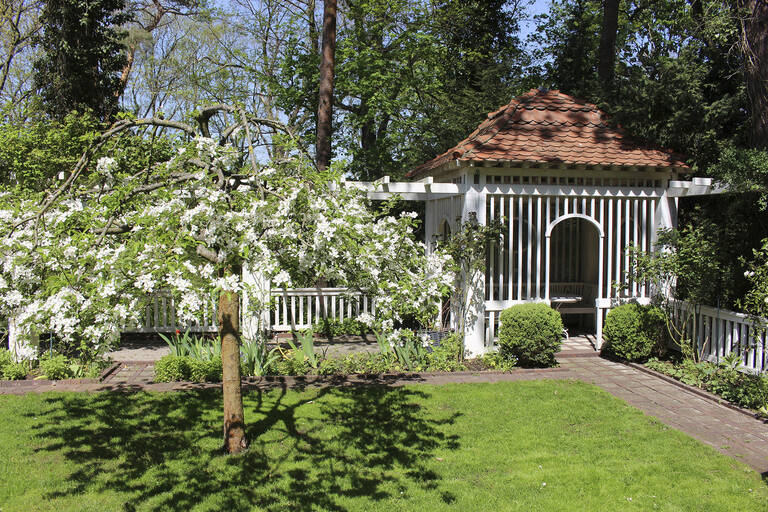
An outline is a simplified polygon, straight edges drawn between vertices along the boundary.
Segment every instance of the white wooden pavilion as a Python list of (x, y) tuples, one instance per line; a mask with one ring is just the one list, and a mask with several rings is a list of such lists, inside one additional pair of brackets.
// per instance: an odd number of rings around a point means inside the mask
[(632, 300), (647, 302), (652, 294), (645, 282), (634, 282), (626, 276), (631, 264), (629, 246), (652, 251), (659, 230), (676, 226), (679, 197), (720, 192), (707, 177), (681, 181), (680, 176), (691, 171), (678, 154), (639, 143), (620, 129), (609, 126), (605, 114), (596, 107), (559, 92), (535, 89), (489, 114), (473, 133), (450, 150), (407, 173), (417, 182), (409, 183), (347, 183), (368, 189), (372, 198), (385, 198), (396, 192), (405, 199), (426, 201), (425, 229), (428, 251), (473, 216), (482, 224), (497, 218), (503, 225), (504, 239), (488, 252), (485, 275), (477, 281), (486, 300), (478, 308), (474, 324), (467, 327), (465, 342), (468, 354), (485, 353), (493, 344), (501, 310), (525, 302), (545, 302), (557, 308), (564, 315), (585, 315), (595, 335), (598, 350), (602, 341), (602, 327), (607, 311), (618, 303)]

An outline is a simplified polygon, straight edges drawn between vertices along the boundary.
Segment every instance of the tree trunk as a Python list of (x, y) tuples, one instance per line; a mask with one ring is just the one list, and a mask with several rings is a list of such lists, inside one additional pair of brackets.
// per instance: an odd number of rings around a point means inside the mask
[(239, 298), (238, 293), (224, 290), (219, 295), (218, 313), (219, 333), (221, 338), (223, 407), (224, 419), (223, 431), (224, 435), (224, 449), (229, 453), (238, 453), (244, 451), (248, 445), (245, 430), (244, 414), (241, 387), (239, 336)]
[(751, 126), (752, 145), (759, 149), (768, 149), (768, 2), (764, 0), (738, 0), (742, 51), (744, 55), (746, 86), (750, 104), (752, 127)]
[(603, 0), (603, 16), (599, 49), (598, 76), (603, 90), (608, 92), (613, 90), (613, 85), (615, 61), (615, 51), (618, 23), (619, 0)]
[(317, 133), (316, 152), (318, 170), (324, 170), (330, 165), (331, 157), (331, 131), (335, 57), (336, 35), (336, 22), (337, 4), (336, 0), (324, 0), (324, 7), (323, 32), (322, 39), (322, 55), (320, 67), (319, 90), (317, 121)]

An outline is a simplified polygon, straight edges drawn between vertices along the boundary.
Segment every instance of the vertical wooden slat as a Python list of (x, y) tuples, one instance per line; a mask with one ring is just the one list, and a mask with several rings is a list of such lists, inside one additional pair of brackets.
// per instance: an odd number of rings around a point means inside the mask
[[(498, 290), (499, 300), (505, 300), (504, 285), (505, 281), (506, 281), (504, 261), (505, 247), (506, 243), (498, 243), (499, 247), (498, 268), (499, 266), (498, 281)], [(507, 221), (505, 217), (505, 204), (506, 196), (498, 196), (499, 206), (499, 220), (503, 223)]]
[[(638, 241), (638, 232), (639, 214), (638, 210), (639, 206), (639, 201), (635, 198), (634, 203), (633, 214), (634, 216), (632, 245), (636, 248), (639, 246)], [(638, 296), (638, 284), (636, 279), (632, 279), (632, 296)]]
[[(492, 243), (489, 249), (490, 255), (488, 276), (486, 276), (487, 289), (486, 292), (486, 300), (494, 300), (495, 263), (496, 247), (497, 243)], [(495, 213), (494, 209), (495, 203), (495, 196), (491, 195), (488, 198), (487, 220), (489, 225), (493, 222)]]
[[(622, 239), (621, 235), (622, 215), (622, 200), (620, 199), (615, 200), (616, 206), (616, 229), (615, 254), (614, 283), (621, 283), (621, 259)], [(621, 295), (617, 292), (616, 296), (618, 297)]]
[(541, 299), (541, 279), (542, 257), (542, 239), (543, 235), (542, 230), (542, 199), (540, 195), (537, 199), (537, 220), (536, 243), (536, 248), (537, 252), (536, 259), (536, 295), (537, 299)]
[(606, 280), (605, 278), (606, 289), (605, 298), (612, 298), (612, 289), (611, 285), (612, 275), (612, 251), (614, 244), (613, 217), (613, 201), (609, 199), (606, 203), (608, 222), (607, 240), (606, 247), (607, 261)]
[(508, 211), (509, 213), (508, 236), (508, 256), (507, 254), (509, 274), (508, 275), (508, 300), (514, 300), (514, 270), (513, 266), (514, 248), (514, 196), (509, 196), (509, 207)]
[(523, 198), (522, 196), (518, 198), (518, 285), (518, 300), (522, 300), (523, 279), (522, 277), (523, 255)]
[(531, 287), (532, 260), (533, 254), (532, 247), (533, 211), (533, 206), (532, 199), (529, 195), (527, 199), (528, 228), (527, 237), (527, 262), (526, 285), (526, 298), (532, 298)]
[[(630, 240), (631, 224), (631, 200), (627, 199), (625, 202), (625, 221), (624, 244), (624, 266), (623, 270), (625, 274), (621, 276), (623, 284), (627, 284), (629, 283), (624, 283), (626, 280), (625, 276), (629, 271), (630, 256), (629, 251)], [(632, 290), (626, 289), (627, 296)]]

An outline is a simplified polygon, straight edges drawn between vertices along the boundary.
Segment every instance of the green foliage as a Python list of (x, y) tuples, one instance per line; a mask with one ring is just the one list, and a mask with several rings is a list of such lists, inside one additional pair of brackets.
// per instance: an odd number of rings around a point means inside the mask
[(666, 319), (664, 312), (660, 308), (653, 306), (643, 306), (633, 303), (627, 303), (611, 309), (607, 315), (603, 329), (604, 344), (602, 351), (607, 354), (628, 361), (641, 361), (647, 359), (655, 351), (659, 351), (663, 349)]
[(30, 371), (30, 365), (28, 361), (15, 362), (11, 361), (3, 365), (0, 369), (2, 372), (2, 378), (5, 380), (22, 380), (26, 378)]
[(494, 352), (489, 352), (483, 355), (481, 359), (482, 363), (490, 369), (505, 372), (510, 372), (517, 366), (517, 360), (514, 356), (508, 355), (506, 357), (502, 355), (500, 351), (492, 351)]
[(312, 327), (313, 331), (321, 334), (327, 337), (336, 337), (346, 335), (358, 335), (365, 336), (370, 330), (365, 324), (353, 318), (345, 318), (341, 320), (333, 318), (326, 318)]
[(555, 354), (559, 349), (563, 335), (563, 323), (559, 313), (544, 303), (527, 303), (513, 306), (503, 311), (500, 316), (500, 323), (498, 338), (500, 356), (510, 362), (514, 357), (522, 366), (552, 366), (556, 365)]
[(311, 368), (303, 353), (300, 351), (290, 349), (282, 352), (282, 359), (276, 362), (276, 373), (279, 375), (305, 375), (311, 372)]
[(188, 362), (189, 380), (193, 382), (221, 382), (222, 378), (222, 361), (220, 355), (208, 360), (188, 358)]
[(70, 113), (59, 121), (42, 118), (33, 119), (22, 125), (0, 124), (0, 184), (15, 186), (21, 189), (36, 191), (46, 190), (56, 183), (60, 172), (70, 172), (92, 139), (95, 132), (99, 128), (98, 120), (89, 114)]
[(425, 355), (425, 363), (426, 371), (435, 372), (450, 372), (466, 370), (466, 366), (462, 363), (464, 350), (463, 345), (463, 337), (458, 333), (453, 333), (442, 338), (437, 345), (432, 345)]
[(116, 114), (118, 93), (122, 92), (120, 88), (120, 73), (127, 62), (123, 40), (125, 33), (119, 28), (132, 18), (126, 9), (125, 0), (93, 0), (86, 2), (78, 0), (45, 0), (40, 17), (43, 32), (35, 38), (37, 43), (43, 49), (43, 53), (35, 63), (35, 85), (38, 89), (46, 112), (53, 118), (61, 119), (73, 110), (91, 110), (100, 119)]
[(2, 368), (9, 364), (13, 363), (13, 354), (8, 350), (4, 348), (0, 348), (0, 373), (2, 373)]
[(179, 356), (183, 356), (198, 360), (209, 361), (221, 358), (221, 344), (216, 340), (202, 336), (193, 335), (187, 330), (182, 334), (178, 329), (173, 336), (169, 337), (159, 333), (158, 334), (166, 343), (169, 347), (172, 355)]
[[(339, 25), (336, 51), (335, 92), (339, 105), (335, 112), (336, 149), (350, 158), (349, 172), (357, 178), (374, 180), (386, 175), (401, 177), (405, 171), (439, 154), (465, 137), (482, 121), (486, 113), (509, 101), (514, 94), (529, 86), (523, 69), (530, 60), (517, 36), (522, 7), (502, 0), (482, 1), (444, 0), (432, 3), (405, 1), (366, 0), (347, 4), (344, 8), (344, 23)], [(287, 34), (285, 56), (272, 77), (278, 105), (302, 121), (301, 129), (310, 139), (313, 135), (317, 97), (318, 68), (317, 35), (308, 28)]]
[(71, 377), (70, 363), (67, 357), (61, 354), (57, 354), (52, 356), (48, 355), (45, 356), (40, 359), (40, 370), (45, 379), (56, 380), (66, 379)]
[[(583, 0), (578, 2), (556, 1), (548, 13), (539, 17), (538, 33), (532, 39), (542, 47), (537, 56), (544, 62), (545, 83), (564, 92), (599, 105), (612, 115), (612, 120), (633, 135), (687, 155), (695, 170), (704, 171), (719, 159), (722, 148), (728, 146), (744, 148), (747, 143), (749, 127), (749, 107), (742, 73), (743, 57), (738, 49), (739, 33), (732, 5), (714, 0), (621, 3), (616, 41), (614, 79), (611, 85), (598, 81), (597, 70), (603, 3), (597, 0)], [(736, 184), (748, 175), (733, 175)]]
[(156, 382), (169, 382), (186, 381), (190, 379), (190, 361), (189, 357), (170, 354), (157, 360), (154, 365), (155, 379)]
[(280, 358), (280, 354), (277, 348), (268, 349), (266, 339), (259, 337), (252, 340), (247, 340), (241, 343), (240, 349), (241, 355), (241, 373), (245, 376), (256, 376), (258, 377), (270, 374), (275, 371), (275, 365)]
[(740, 406), (757, 410), (768, 416), (768, 375), (762, 374), (754, 374), (740, 371), (738, 367), (741, 361), (739, 353), (732, 353), (718, 363), (706, 362), (695, 362), (689, 358), (677, 363), (652, 359), (645, 364), (649, 368), (672, 377), (688, 385), (699, 387), (718, 395)]
[(748, 269), (744, 274), (751, 286), (739, 304), (743, 308), (757, 319), (762, 319), (768, 317), (768, 237), (763, 242), (762, 247), (758, 250), (754, 250), (752, 262), (748, 265)]

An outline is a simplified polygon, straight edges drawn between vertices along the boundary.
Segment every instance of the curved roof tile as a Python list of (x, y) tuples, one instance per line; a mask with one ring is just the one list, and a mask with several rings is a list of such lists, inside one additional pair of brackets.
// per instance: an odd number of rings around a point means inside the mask
[(682, 156), (671, 151), (652, 147), (632, 138), (622, 130), (608, 125), (605, 114), (595, 106), (555, 90), (546, 91), (534, 89), (523, 95), (515, 98), (508, 104), (491, 113), (468, 137), (446, 152), (408, 172), (407, 177), (416, 177), (435, 174), (442, 165), (453, 160), (466, 161), (498, 160), (537, 163), (548, 163), (555, 162), (569, 164), (668, 167), (680, 169), (688, 169)]

